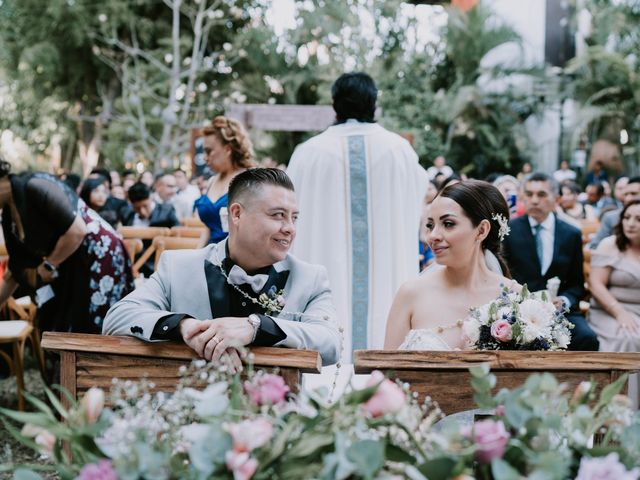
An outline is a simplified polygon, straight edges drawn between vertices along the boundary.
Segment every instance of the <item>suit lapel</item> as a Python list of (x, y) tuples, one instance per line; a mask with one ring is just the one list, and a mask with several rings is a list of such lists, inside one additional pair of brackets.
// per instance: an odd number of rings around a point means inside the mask
[(212, 318), (217, 318), (230, 316), (230, 299), (228, 295), (228, 291), (226, 279), (221, 272), (219, 267), (213, 264), (209, 261), (205, 259), (204, 266), (210, 305), (212, 314)]

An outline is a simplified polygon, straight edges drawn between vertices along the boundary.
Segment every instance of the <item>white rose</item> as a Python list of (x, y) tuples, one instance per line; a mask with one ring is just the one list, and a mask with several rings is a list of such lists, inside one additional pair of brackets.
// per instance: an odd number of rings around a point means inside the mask
[(462, 326), (463, 336), (466, 337), (471, 344), (475, 344), (479, 339), (480, 332), (480, 328), (481, 324), (479, 320), (471, 316), (466, 318)]
[(566, 330), (562, 329), (555, 329), (553, 332), (553, 338), (559, 348), (567, 348), (569, 344), (571, 339), (571, 335)]

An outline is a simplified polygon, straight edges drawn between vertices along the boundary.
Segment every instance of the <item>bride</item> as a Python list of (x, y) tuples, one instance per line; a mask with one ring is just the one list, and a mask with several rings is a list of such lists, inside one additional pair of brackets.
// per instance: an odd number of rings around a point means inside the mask
[[(482, 181), (470, 180), (448, 186), (432, 202), (427, 220), (427, 239), (437, 261), (419, 277), (404, 284), (397, 293), (388, 316), (384, 349), (439, 350), (451, 350), (468, 348), (462, 328), (463, 320), (468, 316), (470, 308), (484, 305), (496, 299), (504, 286), (517, 289), (521, 288), (510, 279), (508, 268), (501, 255), (501, 241), (504, 236), (509, 213), (507, 204), (500, 192), (490, 184)], [(487, 264), (494, 264), (490, 270)]]

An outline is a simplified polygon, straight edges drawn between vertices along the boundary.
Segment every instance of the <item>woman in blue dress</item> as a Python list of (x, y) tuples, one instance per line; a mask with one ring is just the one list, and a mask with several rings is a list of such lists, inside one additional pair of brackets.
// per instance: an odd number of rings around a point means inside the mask
[(249, 168), (255, 167), (253, 148), (247, 132), (238, 121), (221, 116), (217, 116), (212, 120), (212, 125), (204, 129), (204, 150), (209, 168), (217, 174), (210, 179), (206, 192), (195, 203), (195, 208), (201, 220), (209, 228), (210, 234), (209, 243), (216, 243), (226, 238), (228, 234), (227, 207), (227, 195), (230, 182), (235, 176)]

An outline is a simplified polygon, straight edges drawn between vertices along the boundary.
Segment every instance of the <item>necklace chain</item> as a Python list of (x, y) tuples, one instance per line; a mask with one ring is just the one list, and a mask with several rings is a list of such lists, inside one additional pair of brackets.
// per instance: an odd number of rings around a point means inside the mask
[[(215, 256), (215, 266), (219, 268), (223, 276), (229, 285), (230, 285), (245, 298), (249, 300), (253, 303), (261, 306), (266, 309), (268, 309), (259, 300), (252, 297), (242, 290), (236, 285), (230, 282), (228, 276), (223, 267), (218, 254), (218, 245), (216, 244), (214, 248)], [(290, 312), (282, 310), (276, 310), (272, 312), (279, 315), (288, 315), (294, 318), (296, 317), (303, 317), (321, 319), (329, 321), (330, 317), (326, 315), (315, 315), (302, 312)], [(342, 362), (339, 360), (336, 364), (336, 369), (328, 397), (329, 403), (333, 403), (333, 397), (336, 389)], [(344, 353), (344, 328), (338, 325), (338, 330), (340, 334), (340, 359)]]

